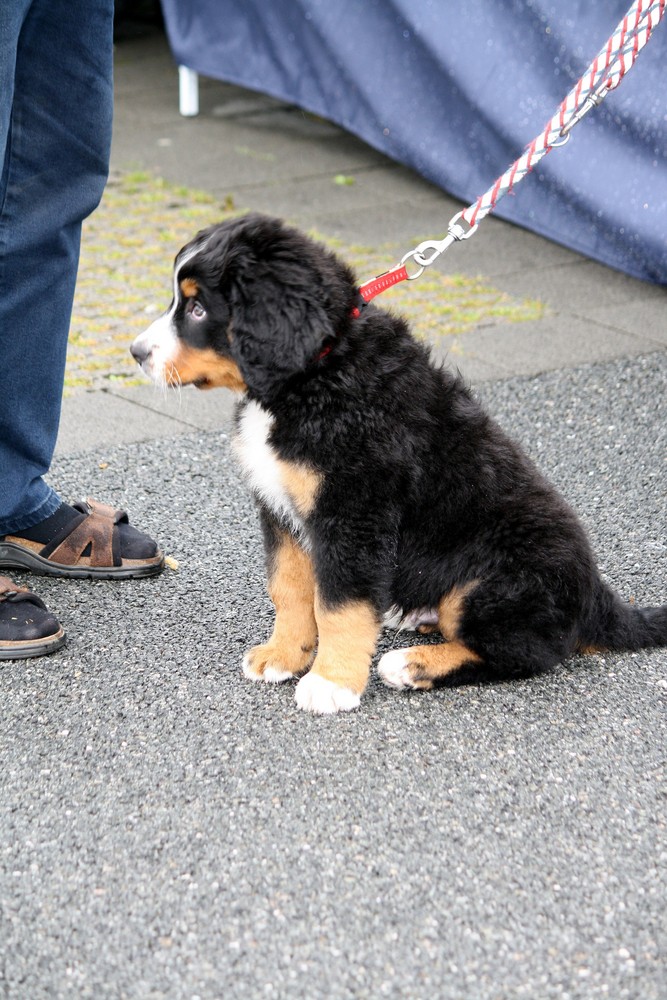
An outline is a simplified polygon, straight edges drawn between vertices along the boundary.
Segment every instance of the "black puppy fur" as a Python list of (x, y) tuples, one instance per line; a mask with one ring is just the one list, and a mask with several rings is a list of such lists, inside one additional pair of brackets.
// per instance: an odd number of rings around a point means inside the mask
[[(353, 318), (358, 292), (354, 274), (333, 253), (277, 220), (253, 214), (201, 232), (178, 256), (180, 296), (173, 317), (178, 341), (197, 351), (212, 351), (235, 366), (246, 388), (238, 420), (252, 400), (273, 418), (267, 444), (280, 464), (312, 476), (309, 500), (292, 494), (295, 516), (289, 517), (258, 492), (271, 580), (275, 581), (281, 548), (289, 537), (311, 563), (316, 605), (332, 610), (368, 606), (378, 622), (389, 609), (437, 608), (441, 631), (456, 655), (438, 662), (421, 662), (417, 647), (407, 651), (403, 686), (429, 687), (434, 683), (523, 676), (549, 668), (574, 653), (590, 649), (627, 650), (667, 644), (667, 606), (645, 610), (624, 603), (600, 578), (586, 534), (571, 508), (473, 398), (460, 377), (430, 361), (428, 350), (412, 338), (404, 320), (371, 305)], [(366, 679), (349, 682), (322, 668), (322, 675), (359, 691)], [(207, 315), (196, 324), (188, 317), (195, 300)], [(293, 626), (292, 640), (312, 649), (314, 643)], [(301, 673), (310, 662), (307, 655), (297, 666), (286, 665), (286, 673)], [(191, 380), (201, 384), (224, 384), (205, 373)]]

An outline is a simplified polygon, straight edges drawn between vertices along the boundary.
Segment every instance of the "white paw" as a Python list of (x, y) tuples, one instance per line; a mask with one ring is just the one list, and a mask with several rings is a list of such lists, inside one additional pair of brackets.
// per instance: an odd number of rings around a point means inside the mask
[(317, 714), (329, 714), (356, 709), (360, 703), (360, 696), (348, 688), (342, 687), (310, 671), (298, 682), (295, 695), (296, 703), (300, 709)]
[(293, 673), (289, 671), (280, 669), (271, 665), (267, 665), (262, 676), (264, 681), (270, 683), (281, 683), (291, 679), (295, 676)]
[(397, 689), (412, 688), (415, 686), (410, 677), (408, 669), (408, 661), (404, 651), (399, 649), (390, 651), (382, 656), (378, 664), (378, 673), (381, 679), (386, 685)]
[(249, 679), (256, 682), (261, 681), (272, 683), (280, 683), (292, 678), (294, 676), (291, 672), (278, 669), (270, 665), (266, 666), (263, 672), (259, 672), (254, 669), (251, 662), (250, 653), (247, 653), (244, 657), (242, 663), (243, 674)]

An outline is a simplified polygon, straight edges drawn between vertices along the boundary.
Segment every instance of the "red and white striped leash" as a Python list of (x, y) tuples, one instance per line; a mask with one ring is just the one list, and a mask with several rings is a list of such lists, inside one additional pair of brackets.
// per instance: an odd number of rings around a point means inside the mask
[[(443, 240), (426, 240), (405, 255), (396, 267), (362, 285), (359, 290), (364, 303), (399, 282), (416, 278), (455, 242), (467, 239), (476, 232), (481, 221), (494, 210), (499, 200), (516, 186), (550, 150), (562, 145), (569, 140), (572, 128), (612, 90), (616, 88), (631, 67), (665, 13), (667, 0), (635, 0), (617, 28), (577, 83), (568, 94), (544, 129), (527, 147), (524, 153), (473, 203), (452, 217), (448, 225), (448, 234)], [(407, 268), (407, 261), (412, 261), (419, 269), (410, 274)], [(360, 315), (357, 308), (353, 314)]]

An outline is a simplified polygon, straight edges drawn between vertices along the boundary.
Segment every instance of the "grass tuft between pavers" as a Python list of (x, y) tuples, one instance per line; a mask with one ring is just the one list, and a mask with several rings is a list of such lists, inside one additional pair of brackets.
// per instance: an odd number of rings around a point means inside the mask
[[(112, 384), (128, 386), (145, 383), (128, 351), (133, 338), (167, 307), (171, 296), (171, 268), (174, 255), (198, 230), (239, 213), (230, 195), (221, 202), (208, 193), (171, 184), (143, 170), (112, 173), (99, 208), (84, 224), (79, 272), (68, 347), (65, 394)], [(447, 337), (449, 350), (456, 351), (455, 338), (476, 327), (536, 320), (544, 314), (544, 305), (538, 300), (514, 298), (487, 283), (484, 278), (437, 272), (437, 263), (420, 278), (395, 287), (382, 295), (381, 305), (406, 316), (417, 336), (436, 343)], [(389, 243), (378, 247), (351, 245), (312, 230), (311, 235), (325, 243), (349, 262), (362, 282), (392, 267), (408, 248)], [(416, 245), (433, 233), (416, 237), (411, 246)]]

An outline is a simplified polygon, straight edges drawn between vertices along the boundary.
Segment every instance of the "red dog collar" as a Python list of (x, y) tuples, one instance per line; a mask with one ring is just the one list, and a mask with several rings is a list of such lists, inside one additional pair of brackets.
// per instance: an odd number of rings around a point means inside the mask
[(379, 294), (396, 284), (409, 278), (406, 265), (401, 265), (382, 274), (360, 286), (359, 290), (359, 294), (362, 300), (359, 306), (353, 308), (351, 315), (356, 318), (361, 314), (361, 309), (370, 301)]
[[(361, 314), (362, 309), (375, 297), (396, 284), (409, 278), (407, 268), (402, 264), (397, 267), (383, 273), (360, 286), (358, 290), (359, 304), (352, 309), (350, 315), (354, 318), (358, 318)], [(325, 344), (314, 360), (316, 363), (328, 356), (334, 346), (335, 340)]]

